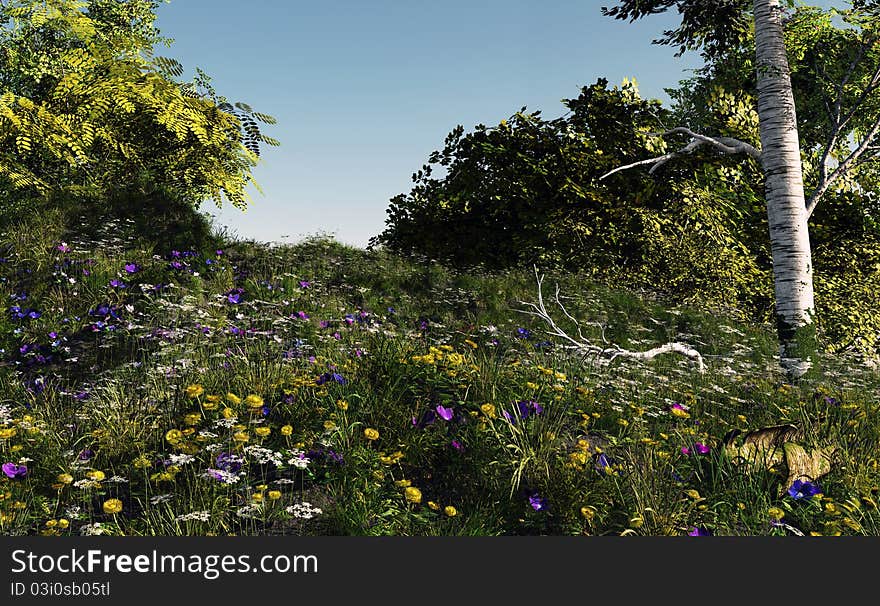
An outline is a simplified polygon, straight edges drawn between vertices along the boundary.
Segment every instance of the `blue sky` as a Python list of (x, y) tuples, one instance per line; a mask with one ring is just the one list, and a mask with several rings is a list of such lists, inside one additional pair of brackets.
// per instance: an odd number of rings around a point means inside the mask
[(203, 207), (238, 237), (270, 242), (294, 242), (318, 232), (333, 234), (338, 241), (362, 247), (383, 229), (389, 198), (410, 190), (412, 175), (458, 123), (470, 131), (477, 123), (494, 124), (525, 106), (551, 119), (564, 113), (560, 99), (577, 96), (579, 89), (603, 76), (616, 85), (625, 77), (637, 79), (643, 96), (667, 99), (662, 88), (674, 86), (700, 64), (693, 53), (675, 59), (673, 48), (649, 44), (664, 29), (675, 26), (677, 14), (660, 15), (632, 24), (601, 16), (600, 6), (615, 4), (608, 0), (351, 0), (174, 0), (159, 7), (157, 25), (175, 44), (158, 52), (180, 60), (191, 74), (196, 66), (208, 73), (219, 93), (277, 117), (278, 123), (265, 131), (282, 142), (281, 148), (267, 148), (254, 174), (265, 194), (254, 192), (252, 204), (245, 213), (227, 205), (220, 211), (211, 202)]

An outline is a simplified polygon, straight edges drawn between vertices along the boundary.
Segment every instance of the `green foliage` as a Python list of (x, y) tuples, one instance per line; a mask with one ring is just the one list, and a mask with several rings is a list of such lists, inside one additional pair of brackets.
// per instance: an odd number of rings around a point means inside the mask
[(223, 199), (242, 209), (248, 203), (247, 185), (253, 182), (251, 171), (256, 162), (260, 143), (274, 145), (278, 142), (262, 134), (256, 121), (275, 121), (241, 103), (234, 106), (216, 95), (201, 72), (193, 84), (178, 83), (183, 68), (173, 59), (152, 56), (152, 46), (164, 41), (153, 26), (157, 0), (139, 0), (121, 3), (110, 0), (51, 0), (44, 2), (17, 0), (0, 6), (0, 21), (6, 24), (0, 33), (0, 146), (0, 179), (15, 197), (74, 195), (100, 200), (127, 194), (135, 206), (156, 193), (194, 206), (208, 198), (220, 205)]
[[(712, 54), (706, 66), (677, 88), (667, 90), (674, 102), (670, 109), (640, 98), (633, 82), (611, 90), (603, 80), (585, 89), (577, 99), (563, 101), (570, 111), (562, 118), (547, 120), (524, 109), (494, 128), (478, 125), (471, 134), (458, 127), (415, 177), (412, 191), (392, 198), (385, 231), (373, 240), (373, 244), (458, 265), (496, 268), (535, 264), (585, 272), (599, 280), (662, 292), (675, 299), (740, 308), (756, 321), (773, 321), (773, 283), (762, 170), (756, 161), (704, 151), (663, 163), (652, 171), (633, 169), (598, 178), (612, 169), (684, 147), (686, 139), (649, 135), (681, 124), (706, 135), (733, 137), (759, 147), (752, 34), (747, 30), (721, 54)], [(860, 13), (844, 13), (845, 26), (839, 28), (828, 11), (802, 6), (788, 15), (785, 31), (798, 110), (807, 194), (820, 182), (823, 150), (831, 141), (825, 176), (877, 122), (880, 113), (873, 76), (880, 63), (874, 22)], [(825, 346), (834, 352), (850, 346), (874, 351), (880, 334), (880, 315), (871, 297), (880, 287), (877, 268), (880, 209), (876, 198), (878, 167), (875, 152), (869, 149), (824, 198), (812, 217), (811, 228), (818, 324)], [(644, 12), (665, 3), (639, 3), (630, 7)], [(835, 111), (846, 120), (835, 130)], [(847, 79), (838, 91), (833, 83)]]
[[(597, 279), (661, 291), (681, 300), (699, 300), (754, 309), (766, 316), (770, 287), (765, 214), (758, 193), (756, 165), (723, 158), (708, 167), (702, 158), (666, 163), (656, 177), (638, 171), (620, 172), (600, 181), (599, 176), (635, 158), (666, 153), (666, 140), (650, 134), (661, 130), (670, 113), (656, 101), (642, 100), (633, 81), (611, 89), (603, 79), (595, 84), (584, 88), (578, 98), (564, 101), (569, 111), (565, 117), (548, 121), (522, 110), (492, 129), (482, 125), (466, 135), (460, 126), (447, 136), (445, 148), (431, 155), (430, 164), (414, 175), (414, 189), (391, 200), (387, 229), (372, 242), (395, 251), (412, 253), (462, 266), (480, 265), (496, 269), (519, 265), (553, 265), (587, 273)], [(755, 126), (743, 100), (720, 92), (712, 106), (717, 123), (728, 132)], [(446, 173), (442, 179), (431, 177), (435, 166)]]

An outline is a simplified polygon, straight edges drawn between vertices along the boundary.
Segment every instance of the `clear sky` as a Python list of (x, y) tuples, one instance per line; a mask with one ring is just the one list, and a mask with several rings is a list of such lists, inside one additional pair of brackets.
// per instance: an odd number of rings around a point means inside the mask
[(338, 241), (361, 247), (383, 230), (389, 198), (410, 190), (411, 176), (443, 142), (447, 133), (460, 123), (468, 132), (478, 123), (495, 124), (525, 106), (553, 119), (564, 112), (560, 100), (577, 96), (580, 88), (603, 76), (616, 85), (625, 77), (637, 79), (643, 96), (668, 99), (662, 89), (674, 86), (701, 63), (696, 53), (674, 58), (675, 48), (649, 44), (662, 30), (676, 26), (678, 14), (659, 15), (631, 24), (601, 16), (600, 7), (615, 4), (610, 0), (217, 0), (173, 0), (158, 9), (157, 27), (176, 42), (159, 53), (181, 60), (191, 76), (194, 66), (210, 74), (218, 93), (278, 118), (278, 125), (266, 127), (265, 133), (282, 141), (281, 147), (267, 147), (254, 173), (265, 194), (254, 192), (252, 205), (244, 213), (226, 204), (221, 212), (211, 202), (203, 207), (238, 237), (270, 242), (294, 242), (318, 232), (333, 234)]

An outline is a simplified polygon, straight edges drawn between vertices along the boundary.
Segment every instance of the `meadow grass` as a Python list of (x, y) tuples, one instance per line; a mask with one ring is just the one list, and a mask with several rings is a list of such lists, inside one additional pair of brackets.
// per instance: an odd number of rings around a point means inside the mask
[[(703, 309), (591, 283), (580, 275), (548, 275), (548, 283), (559, 283), (567, 307), (596, 341), (604, 337), (629, 349), (645, 349), (675, 339), (701, 351), (709, 368), (701, 375), (688, 359), (670, 354), (648, 362), (583, 358), (547, 338), (539, 321), (520, 312), (536, 295), (532, 272), (458, 272), (429, 261), (346, 247), (322, 236), (284, 247), (219, 237), (217, 248), (157, 250), (155, 243), (111, 219), (101, 225), (107, 239), (74, 240), (56, 218), (43, 215), (9, 224), (0, 238), (0, 292), (7, 304), (0, 322), (0, 460), (0, 528), (3, 534), (217, 535), (272, 534), (329, 535), (787, 535), (879, 534), (880, 380), (876, 371), (855, 356), (825, 357), (811, 381), (789, 386), (779, 372), (771, 328), (748, 324), (732, 310)], [(759, 457), (745, 457), (749, 431), (789, 425), (797, 429), (791, 440), (810, 461), (797, 463), (781, 441)], [(791, 487), (792, 470), (803, 472), (799, 491)]]

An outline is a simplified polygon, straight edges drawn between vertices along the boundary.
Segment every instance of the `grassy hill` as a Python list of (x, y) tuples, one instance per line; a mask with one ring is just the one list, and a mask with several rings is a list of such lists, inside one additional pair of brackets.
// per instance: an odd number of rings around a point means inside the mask
[[(656, 535), (879, 534), (880, 376), (869, 364), (841, 356), (824, 360), (820, 377), (806, 385), (786, 385), (777, 369), (775, 335), (769, 327), (748, 325), (732, 310), (696, 309), (650, 296), (588, 283), (577, 275), (547, 275), (545, 291), (558, 282), (567, 309), (590, 340), (640, 351), (676, 339), (700, 350), (708, 369), (700, 374), (691, 359), (671, 354), (647, 362), (579, 355), (545, 334), (546, 324), (522, 311), (538, 296), (533, 272), (495, 274), (458, 273), (437, 264), (355, 249), (318, 237), (287, 247), (220, 238), (215, 248), (161, 248), (124, 222), (100, 220), (87, 238), (77, 239), (44, 217), (20, 218), (0, 236), (0, 294), (7, 303), (0, 324), (0, 459), (0, 531), (5, 534), (117, 534), (132, 535), (283, 534), (386, 535), (637, 534)], [(577, 335), (575, 324), (555, 308), (561, 327)]]

